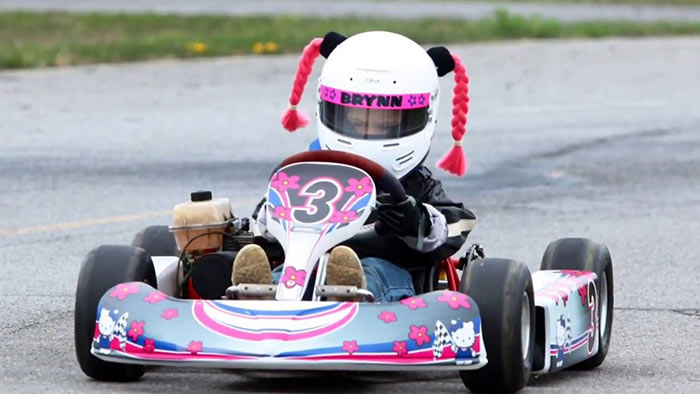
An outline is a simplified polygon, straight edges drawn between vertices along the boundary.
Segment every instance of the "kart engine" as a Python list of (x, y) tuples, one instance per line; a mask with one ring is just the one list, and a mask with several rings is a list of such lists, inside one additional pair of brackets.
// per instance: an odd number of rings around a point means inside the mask
[(185, 287), (189, 285), (188, 297), (212, 299), (221, 299), (230, 285), (231, 269), (235, 254), (244, 246), (253, 242), (254, 236), (249, 230), (249, 220), (245, 218), (236, 218), (233, 214), (231, 204), (228, 198), (220, 198), (212, 199), (212, 191), (197, 191), (192, 193), (189, 201), (176, 205), (173, 210), (173, 222), (169, 229), (174, 235), (180, 255), (179, 263), (182, 263), (184, 276), (179, 286), (181, 297)]
[(169, 230), (174, 233), (178, 250), (191, 254), (201, 254), (221, 250), (224, 232), (228, 232), (234, 218), (230, 201), (226, 198), (220, 198), (212, 199), (212, 191), (196, 191), (191, 193), (191, 200), (175, 206), (173, 210), (173, 223)]

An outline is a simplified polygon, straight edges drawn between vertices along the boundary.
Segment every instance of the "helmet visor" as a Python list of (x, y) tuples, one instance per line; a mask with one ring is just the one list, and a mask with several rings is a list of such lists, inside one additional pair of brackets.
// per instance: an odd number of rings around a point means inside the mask
[(377, 95), (346, 92), (322, 86), (319, 116), (324, 125), (339, 134), (356, 139), (393, 139), (409, 136), (417, 133), (424, 129), (429, 120), (428, 107), (430, 94), (402, 95)]

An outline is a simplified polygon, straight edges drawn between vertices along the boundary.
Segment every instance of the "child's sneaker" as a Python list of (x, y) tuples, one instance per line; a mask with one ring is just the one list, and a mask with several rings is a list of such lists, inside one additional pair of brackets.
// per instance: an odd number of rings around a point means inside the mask
[(258, 245), (254, 244), (249, 244), (242, 248), (236, 256), (233, 264), (231, 281), (234, 286), (242, 283), (271, 285), (273, 283), (270, 265), (264, 250)]
[(326, 270), (326, 285), (335, 286), (355, 286), (359, 289), (367, 289), (366, 280), (360, 260), (356, 253), (351, 248), (344, 246), (338, 246), (331, 251)]

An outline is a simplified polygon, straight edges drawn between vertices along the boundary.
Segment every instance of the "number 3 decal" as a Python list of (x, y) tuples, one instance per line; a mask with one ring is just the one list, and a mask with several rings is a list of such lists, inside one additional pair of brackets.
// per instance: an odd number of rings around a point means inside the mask
[(295, 221), (306, 224), (318, 224), (327, 221), (332, 215), (335, 210), (335, 203), (339, 200), (343, 193), (342, 185), (337, 180), (330, 178), (317, 178), (307, 183), (299, 190), (298, 195), (302, 197), (306, 197), (306, 201), (304, 205), (300, 207), (294, 207), (292, 215)]
[(598, 313), (597, 296), (597, 291), (596, 286), (594, 281), (590, 281), (588, 284), (587, 299), (587, 305), (590, 312), (590, 322), (588, 335), (588, 339), (587, 350), (589, 355), (593, 353), (595, 341), (597, 337), (598, 319), (599, 311)]

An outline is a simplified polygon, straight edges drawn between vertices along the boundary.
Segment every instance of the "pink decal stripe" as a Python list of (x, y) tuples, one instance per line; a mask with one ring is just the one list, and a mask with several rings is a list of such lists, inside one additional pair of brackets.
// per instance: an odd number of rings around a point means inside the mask
[(538, 292), (536, 295), (537, 298), (544, 298), (549, 300), (556, 304), (557, 304), (561, 301), (561, 297), (560, 297), (557, 295), (549, 293), (542, 293)]
[(587, 344), (588, 340), (586, 338), (585, 340), (575, 345), (573, 345), (567, 350), (570, 352), (577, 350)]
[(285, 333), (270, 331), (250, 332), (231, 327), (212, 319), (206, 312), (202, 301), (195, 301), (193, 304), (193, 314), (196, 320), (203, 326), (214, 332), (224, 336), (242, 339), (252, 341), (275, 340), (290, 341), (306, 339), (324, 335), (336, 330), (343, 326), (354, 318), (358, 310), (358, 305), (353, 303), (348, 303), (349, 307), (347, 313), (341, 318), (335, 322), (306, 332), (299, 332)]
[(356, 195), (351, 197), (341, 209), (341, 211), (346, 211), (350, 209), (353, 205), (363, 198), (365, 198), (366, 194), (363, 194), (359, 196)]
[(549, 283), (543, 288), (536, 292), (536, 296), (548, 298), (557, 303), (565, 297), (572, 295), (581, 288), (588, 285), (588, 279), (594, 277), (589, 273), (582, 273), (579, 275), (573, 276), (569, 271), (568, 276), (563, 276)]
[(411, 352), (402, 356), (394, 354), (364, 354), (355, 352), (351, 355), (345, 354), (327, 355), (292, 357), (286, 358), (292, 360), (327, 361), (354, 361), (400, 364), (423, 364), (442, 363), (449, 360), (442, 359), (434, 361), (432, 349), (423, 350)]
[[(205, 303), (203, 306), (204, 313), (211, 319), (225, 326), (247, 332), (265, 332), (270, 333), (275, 332), (291, 334), (299, 334), (318, 330), (328, 326), (336, 322), (349, 313), (353, 313), (351, 304), (343, 308), (334, 307), (329, 313), (317, 313), (314, 318), (297, 320), (287, 319), (279, 319), (277, 315), (272, 319), (265, 319), (264, 315), (255, 321), (251, 321), (246, 317), (236, 314), (232, 314), (211, 308), (209, 303)], [(250, 326), (256, 326), (255, 330)]]
[(430, 102), (430, 93), (423, 93), (396, 95), (387, 95), (346, 91), (321, 85), (321, 99), (325, 101), (339, 105), (351, 107), (373, 109), (415, 109), (428, 107)]
[(291, 315), (295, 311), (289, 311), (290, 315), (285, 316), (267, 315), (250, 315), (238, 313), (219, 307), (216, 303), (209, 301), (203, 301), (210, 306), (224, 313), (233, 315), (239, 318), (258, 320), (262, 319), (267, 320), (275, 320), (273, 319), (286, 320), (299, 321), (313, 319), (335, 313), (352, 307), (353, 303), (349, 302), (343, 303), (338, 303), (337, 307), (320, 313), (302, 316), (295, 316)]
[[(369, 354), (339, 355), (317, 356), (293, 357), (280, 357), (279, 360), (284, 360), (307, 361), (311, 363), (319, 361), (336, 361), (365, 362), (389, 364), (409, 365), (422, 364), (444, 364), (453, 360), (447, 359), (433, 360), (432, 350), (427, 349), (408, 354), (404, 356), (400, 356), (388, 354)], [(137, 359), (148, 360), (196, 361), (209, 360), (237, 361), (252, 360), (263, 358), (268, 359), (268, 357), (245, 356), (233, 355), (200, 353), (193, 355), (188, 352), (168, 352), (155, 350), (153, 353), (147, 353), (139, 346), (128, 343), (125, 351), (113, 350), (111, 354), (123, 354)]]
[(175, 360), (179, 361), (196, 360), (251, 360), (256, 359), (256, 357), (250, 356), (243, 356), (219, 354), (213, 354), (199, 353), (194, 355), (189, 352), (170, 352), (157, 350), (151, 353), (145, 352), (141, 346), (130, 344), (128, 341), (124, 352), (120, 351), (112, 351), (112, 353), (121, 353), (129, 355), (131, 357), (147, 360)]
[[(580, 337), (580, 339), (564, 349), (566, 355), (582, 347), (588, 343), (588, 334), (590, 333), (590, 329), (584, 332)], [(555, 356), (557, 355), (558, 351), (557, 345), (551, 345), (550, 351), (550, 355)]]

